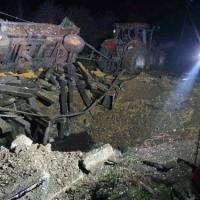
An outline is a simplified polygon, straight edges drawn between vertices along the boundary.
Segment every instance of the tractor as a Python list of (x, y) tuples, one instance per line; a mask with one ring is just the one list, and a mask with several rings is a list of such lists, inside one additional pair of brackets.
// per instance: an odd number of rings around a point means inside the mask
[(148, 24), (142, 23), (115, 23), (115, 29), (113, 30), (114, 36), (112, 39), (108, 39), (104, 40), (102, 44), (100, 49), (101, 55), (99, 56), (98, 63), (100, 69), (105, 72), (110, 73), (116, 73), (120, 71), (125, 69), (127, 73), (132, 74), (138, 73), (138, 72), (151, 69), (160, 69), (164, 65), (165, 59), (165, 55), (163, 51), (158, 47), (153, 39), (153, 33), (159, 29), (159, 27), (155, 27), (150, 28)]

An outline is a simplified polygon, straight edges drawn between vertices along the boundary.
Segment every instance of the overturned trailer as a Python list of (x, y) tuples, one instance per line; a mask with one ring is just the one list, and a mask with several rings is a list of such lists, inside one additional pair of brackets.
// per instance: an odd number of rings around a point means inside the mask
[[(115, 95), (115, 90), (116, 80), (106, 83), (92, 76), (82, 64), (76, 62), (77, 55), (80, 53), (84, 46), (85, 42), (79, 35), (79, 28), (72, 23), (66, 17), (61, 24), (57, 25), (42, 23), (32, 23), (0, 21), (0, 76), (4, 72), (3, 78), (0, 78), (0, 145), (8, 136), (9, 140), (17, 135), (21, 133), (27, 135), (35, 141), (46, 143), (52, 138), (58, 137), (62, 138), (72, 132), (70, 128), (73, 119), (89, 112), (96, 105), (100, 103), (110, 106)], [(28, 71), (34, 71), (37, 77), (31, 81), (24, 78), (22, 73)], [(77, 104), (81, 104), (81, 108), (77, 108)], [(75, 99), (75, 94), (80, 97)], [(14, 74), (6, 74), (10, 71)]]
[(61, 25), (57, 25), (41, 23), (32, 23), (16, 22), (0, 21), (0, 70), (9, 70), (14, 71), (30, 69), (34, 69), (40, 67), (48, 68), (57, 65), (62, 66), (66, 64), (66, 62), (74, 62), (77, 54), (81, 51), (84, 46), (84, 41), (79, 35), (79, 28), (73, 24), (67, 21), (66, 17)]

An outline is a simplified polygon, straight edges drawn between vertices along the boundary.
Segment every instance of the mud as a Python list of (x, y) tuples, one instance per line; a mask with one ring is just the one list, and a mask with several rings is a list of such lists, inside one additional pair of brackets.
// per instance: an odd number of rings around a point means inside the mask
[[(167, 200), (172, 199), (172, 189), (176, 190), (185, 200), (190, 194), (192, 199), (198, 199), (199, 196), (194, 197), (194, 193), (198, 191), (191, 185), (191, 179), (193, 175), (191, 168), (183, 164), (178, 164), (176, 159), (182, 158), (193, 163), (194, 148), (190, 148), (195, 145), (195, 140), (174, 140), (174, 138), (170, 138), (170, 142), (163, 142), (149, 146), (145, 142), (140, 146), (133, 148), (129, 148), (128, 150), (111, 169), (105, 167), (98, 176), (98, 178), (91, 177), (86, 181), (71, 188), (60, 196), (60, 200), (66, 198), (72, 200), (84, 199), (91, 200), (109, 199), (114, 200), (114, 199), (133, 200), (131, 199), (141, 200), (145, 199), (152, 200)], [(169, 166), (171, 166), (170, 170), (166, 172), (161, 172), (152, 167), (147, 166), (143, 164), (143, 160), (151, 161)]]
[[(71, 129), (74, 134), (65, 138), (61, 141), (53, 140), (50, 149), (50, 144), (46, 146), (34, 144), (28, 149), (18, 148), (14, 153), (3, 147), (0, 150), (0, 199), (12, 199), (21, 192), (31, 188), (33, 189), (18, 199), (42, 200), (45, 199), (63, 200), (70, 199), (86, 199), (90, 200), (111, 199), (168, 199), (171, 191), (170, 188), (178, 188), (177, 191), (184, 189), (190, 189), (190, 182), (192, 175), (191, 169), (183, 165), (177, 165), (176, 161), (178, 157), (194, 162), (194, 155), (195, 143), (199, 129), (200, 119), (200, 105), (199, 101), (200, 97), (200, 81), (196, 82), (186, 99), (180, 94), (175, 91), (182, 80), (172, 76), (141, 73), (139, 76), (129, 78), (122, 83), (113, 110), (106, 110), (99, 106), (92, 110), (93, 111), (85, 116), (80, 117), (78, 121), (74, 121), (73, 125)], [(116, 148), (123, 150), (124, 153), (120, 159), (115, 162), (110, 164), (106, 164), (96, 172), (83, 177), (83, 173), (80, 171), (78, 163), (84, 153), (104, 143), (109, 143)], [(166, 173), (157, 172), (154, 168), (143, 165), (142, 160), (147, 160), (165, 164), (170, 163), (175, 163), (173, 169)], [(165, 184), (152, 181), (152, 177), (170, 182), (170, 186)], [(145, 190), (144, 185), (141, 185), (141, 181), (148, 186)], [(184, 186), (180, 184), (184, 181)], [(153, 194), (149, 192), (149, 187)], [(181, 195), (185, 191), (180, 191)]]
[(199, 109), (200, 105), (199, 101), (200, 93), (200, 86), (199, 82), (196, 83), (186, 99), (183, 100), (182, 94), (177, 94), (176, 89), (182, 81), (180, 78), (164, 75), (153, 75), (145, 73), (141, 73), (141, 74), (129, 80), (122, 83), (117, 100), (112, 111), (104, 110), (97, 108), (92, 112), (93, 117), (88, 116), (87, 120), (90, 125), (89, 132), (94, 143), (98, 142), (108, 142), (117, 148), (124, 149), (128, 146), (133, 145), (140, 144), (149, 137), (161, 134), (169, 134), (175, 136), (179, 136), (188, 138), (192, 138), (196, 137), (199, 127), (200, 122)]
[(78, 165), (78, 161), (83, 153), (79, 152), (65, 152), (51, 151), (50, 145), (44, 146), (36, 144), (27, 149), (18, 149), (13, 153), (8, 151), (8, 149), (1, 147), (0, 154), (1, 158), (0, 167), (0, 199), (18, 199), (14, 197), (32, 186), (37, 185), (34, 189), (21, 197), (19, 194), (19, 199), (30, 199), (30, 200), (37, 199), (52, 199), (57, 193), (61, 192), (61, 188), (68, 186), (75, 180), (81, 178), (80, 171)]

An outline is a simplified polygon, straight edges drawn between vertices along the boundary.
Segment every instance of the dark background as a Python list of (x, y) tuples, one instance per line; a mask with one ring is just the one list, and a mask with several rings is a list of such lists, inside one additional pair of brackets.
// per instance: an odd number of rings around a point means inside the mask
[[(40, 22), (46, 22), (59, 24), (65, 16), (68, 16), (75, 24), (81, 28), (81, 36), (88, 42), (98, 48), (100, 44), (105, 38), (112, 37), (113, 24), (116, 22), (146, 22), (152, 25), (160, 26), (160, 31), (156, 33), (156, 39), (164, 44), (171, 42), (174, 44), (173, 48), (168, 51), (170, 51), (172, 60), (176, 60), (176, 65), (181, 65), (188, 64), (188, 61), (193, 59), (194, 55), (199, 51), (200, 51), (199, 44), (190, 21), (186, 13), (185, 6), (189, 7), (194, 21), (198, 29), (200, 26), (200, 0), (124, 0), (120, 1), (112, 0), (64, 0), (4, 0), (0, 1), (1, 5), (0, 11), (22, 18), (29, 21)], [(11, 20), (15, 20), (3, 15), (0, 15), (1, 18)]]

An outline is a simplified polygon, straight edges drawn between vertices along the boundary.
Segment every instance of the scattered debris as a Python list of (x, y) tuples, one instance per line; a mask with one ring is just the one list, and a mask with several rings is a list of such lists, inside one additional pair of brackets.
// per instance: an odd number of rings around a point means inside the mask
[(24, 135), (18, 135), (15, 140), (11, 143), (11, 145), (10, 149), (12, 150), (16, 148), (18, 148), (24, 146), (28, 147), (32, 145), (33, 141), (31, 139)]
[[(112, 156), (116, 156), (115, 151), (109, 144), (105, 145), (92, 151), (87, 153), (83, 153), (79, 151), (73, 152), (67, 152), (51, 151), (50, 144), (45, 146), (36, 144), (32, 144), (29, 148), (24, 148), (20, 150), (22, 151), (9, 152), (9, 150), (5, 148), (0, 148), (0, 156), (1, 160), (0, 165), (0, 177), (1, 175), (0, 184), (0, 199), (5, 200), (18, 199), (22, 200), (27, 199), (35, 200), (44, 199), (52, 200), (82, 180), (87, 178), (88, 176), (81, 171), (79, 167), (79, 161), (85, 158), (84, 162), (89, 169), (89, 170), (93, 171), (95, 167), (99, 169), (101, 162), (103, 167), (104, 160), (106, 160)], [(105, 157), (99, 157), (102, 153)], [(110, 154), (106, 156), (106, 152)]]
[[(195, 140), (176, 140), (171, 144), (163, 143), (152, 146), (146, 147), (142, 145), (135, 147), (129, 147), (128, 151), (123, 154), (117, 161), (118, 164), (108, 169), (106, 165), (100, 172), (100, 170), (86, 181), (80, 182), (65, 193), (64, 193), (58, 197), (64, 200), (66, 195), (70, 199), (86, 199), (90, 200), (111, 199), (132, 199), (139, 200), (143, 199), (162, 200), (168, 200), (199, 199), (198, 191), (191, 183), (193, 175), (192, 171), (186, 166), (176, 162), (179, 156), (187, 160), (191, 161), (191, 155), (194, 149), (190, 148), (195, 144)], [(164, 173), (146, 165), (141, 161), (145, 159), (150, 161), (149, 162), (165, 163), (162, 165), (168, 166), (168, 163), (174, 167)]]
[[(199, 171), (198, 164), (199, 140), (195, 153), (191, 147), (195, 144), (193, 140), (199, 128), (199, 103), (200, 93), (198, 84), (194, 87), (188, 100), (172, 106), (176, 109), (163, 111), (166, 103), (171, 105), (168, 100), (171, 89), (175, 88), (180, 80), (176, 78), (159, 74), (155, 75), (146, 73), (142, 73), (137, 76), (130, 76), (124, 75), (124, 69), (116, 76), (108, 76), (98, 71), (92, 72), (76, 59), (85, 44), (94, 52), (101, 54), (100, 59), (108, 61), (111, 60), (82, 40), (79, 35), (79, 28), (68, 22), (67, 17), (60, 26), (46, 24), (9, 22), (1, 21), (2, 40), (4, 45), (1, 49), (0, 77), (0, 145), (7, 145), (12, 151), (4, 147), (0, 146), (0, 199), (29, 199), (33, 200), (44, 199), (68, 199), (69, 189), (78, 182), (85, 180), (94, 179), (89, 190), (93, 199), (142, 199), (141, 193), (154, 198), (163, 196), (168, 200), (172, 196), (183, 199), (189, 195), (193, 196), (193, 192), (189, 192), (191, 179), (199, 187)], [(111, 143), (86, 153), (81, 152), (73, 148), (76, 152), (67, 152), (65, 146), (70, 134), (80, 127), (84, 129), (80, 134), (86, 133), (96, 143)], [(138, 64), (139, 68), (145, 66), (146, 56), (143, 60), (139, 54), (139, 62), (135, 63), (136, 57), (131, 61), (133, 65), (126, 71), (134, 72), (138, 71), (133, 64)], [(121, 156), (120, 152), (115, 150), (111, 145), (119, 149), (128, 150)], [(131, 43), (128, 50), (131, 54), (136, 44)], [(191, 157), (194, 152), (195, 158), (195, 165), (191, 165)], [(162, 62), (163, 55), (159, 54), (156, 62)], [(185, 166), (183, 162), (190, 164), (195, 172)], [(128, 148), (134, 144), (143, 144), (134, 148)], [(146, 31), (146, 26), (138, 28)], [(103, 105), (105, 109), (99, 108), (99, 104)], [(177, 94), (178, 99), (183, 97)], [(77, 199), (86, 199), (79, 196)], [(112, 110), (114, 101), (116, 105)], [(111, 70), (117, 70), (111, 66)], [(84, 191), (84, 185), (80, 188)], [(121, 93), (117, 92), (120, 87)]]
[[(79, 62), (76, 62), (77, 57), (84, 47), (85, 43), (79, 35), (80, 29), (67, 18), (65, 18), (60, 26), (51, 24), (26, 22), (15, 22), (1, 21), (1, 49), (0, 78), (0, 124), (2, 131), (2, 135), (7, 139), (8, 143), (12, 140), (19, 134), (25, 134), (35, 142), (46, 144), (53, 138), (58, 137), (61, 139), (66, 135), (71, 134), (71, 124), (73, 119), (89, 112), (91, 115), (91, 109), (98, 104), (105, 105), (110, 108), (113, 102), (113, 96), (115, 96), (115, 91), (118, 84), (118, 78), (116, 77), (108, 81), (103, 81), (106, 79), (96, 78)], [(2, 143), (6, 142), (4, 137)]]
[(114, 159), (115, 160), (117, 155), (115, 150), (113, 149), (111, 145), (107, 144), (99, 148), (93, 150), (85, 155), (86, 156), (82, 159), (80, 163), (81, 163), (82, 168), (84, 168), (87, 173), (92, 172), (100, 168), (101, 166), (105, 162), (110, 159)]
[(150, 161), (143, 161), (143, 165), (144, 163), (145, 165), (150, 166), (156, 168), (156, 170), (160, 171), (161, 172), (167, 172), (171, 169), (173, 168), (171, 167), (166, 167), (165, 165)]
[(43, 177), (36, 182), (27, 186), (19, 191), (13, 192), (13, 194), (5, 195), (7, 196), (3, 197), (3, 199), (8, 200), (14, 200), (19, 199), (25, 195), (29, 192), (30, 192), (35, 189), (41, 185), (46, 181), (47, 181), (48, 177)]

